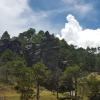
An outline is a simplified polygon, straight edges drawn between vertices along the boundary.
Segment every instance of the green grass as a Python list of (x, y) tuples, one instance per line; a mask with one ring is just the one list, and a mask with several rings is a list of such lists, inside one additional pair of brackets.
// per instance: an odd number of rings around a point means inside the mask
[(44, 90), (43, 92), (42, 90), (40, 97), (42, 98), (39, 100), (57, 100), (56, 97), (56, 95), (54, 95), (50, 92), (46, 90)]
[[(0, 82), (0, 97), (3, 97), (6, 99), (4, 100), (20, 100), (20, 94), (19, 94), (14, 90), (13, 86), (8, 84), (4, 82)], [(53, 93), (41, 87), (40, 92), (40, 100), (57, 100), (56, 97), (56, 93), (53, 94)], [(60, 96), (62, 95), (60, 94), (59, 94)], [(35, 99), (34, 98), (34, 100), (35, 100)], [(0, 99), (1, 100), (1, 98)]]
[[(5, 97), (6, 99), (4, 100), (20, 100), (20, 96), (15, 90), (10, 88), (9, 86), (8, 88), (5, 89), (7, 90), (0, 91), (0, 97)], [(56, 97), (56, 93), (53, 94), (53, 93), (45, 89), (42, 89), (42, 91), (40, 91), (40, 100), (57, 100)], [(60, 93), (59, 96), (62, 96)], [(36, 100), (35, 98), (34, 100)], [(1, 100), (1, 99), (0, 98), (0, 100)]]
[[(4, 100), (20, 100), (20, 95), (14, 90), (12, 86), (4, 83), (0, 82), (0, 97), (6, 97), (6, 99)], [(42, 89), (40, 93), (40, 100), (57, 100), (56, 97), (56, 93), (54, 94), (49, 91), (45, 89)], [(100, 81), (100, 75), (96, 75), (97, 79), (99, 79)], [(87, 97), (85, 97), (85, 95), (83, 100), (88, 100)], [(63, 95), (61, 94), (58, 95), (61, 97), (63, 97)], [(93, 72), (92, 74), (94, 74)], [(1, 99), (0, 98), (0, 100), (1, 100)], [(35, 99), (34, 98), (34, 100), (35, 100)]]
[[(20, 100), (20, 96), (13, 88), (13, 87), (7, 84), (3, 83), (0, 82), (0, 99), (1, 100), (1, 98), (5, 98), (5, 100)], [(53, 95), (51, 92), (44, 89), (40, 92), (40, 100), (57, 100), (56, 97), (56, 95)], [(35, 100), (35, 99), (34, 98), (34, 100)]]
[[(19, 100), (20, 97), (19, 94), (16, 93), (16, 92), (13, 91), (13, 90), (8, 92), (2, 92), (2, 94), (0, 93), (0, 97), (5, 97), (6, 98), (6, 100)], [(50, 92), (49, 91), (45, 90), (41, 92), (41, 94), (40, 94), (40, 100), (57, 100), (55, 95), (54, 95)], [(13, 91), (13, 92), (12, 91)], [(34, 100), (35, 100), (35, 99)]]

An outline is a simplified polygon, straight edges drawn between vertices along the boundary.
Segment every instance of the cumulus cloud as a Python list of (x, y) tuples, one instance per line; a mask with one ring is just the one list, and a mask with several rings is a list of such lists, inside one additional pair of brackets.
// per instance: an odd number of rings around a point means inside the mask
[(73, 44), (79, 46), (77, 47), (82, 47), (86, 48), (87, 46), (92, 47), (96, 47), (100, 46), (100, 29), (99, 28), (95, 30), (91, 29), (83, 29), (82, 26), (81, 27), (79, 23), (73, 15), (69, 14), (66, 18), (68, 22), (66, 24), (65, 22), (65, 27), (61, 30), (61, 34), (59, 36), (57, 33), (57, 37), (59, 37), (61, 39), (65, 39), (69, 44)]
[(4, 31), (7, 30), (11, 36), (17, 36), (18, 34), (19, 33), (24, 31), (31, 27), (34, 28), (36, 28), (38, 30), (42, 29), (44, 30), (48, 30), (53, 29), (51, 24), (46, 18), (48, 17), (48, 13), (42, 12), (44, 11), (39, 11), (37, 12), (32, 9), (31, 8), (29, 5), (29, 0), (0, 0), (0, 37)]
[(13, 33), (18, 32), (19, 32), (23, 30), (24, 30), (23, 24), (24, 26), (27, 22), (27, 20), (26, 19), (21, 17), (21, 15), (25, 15), (25, 12), (23, 11), (27, 10), (28, 13), (30, 11), (28, 5), (27, 4), (27, 0), (22, 0), (24, 1), (20, 0), (0, 0), (0, 30), (1, 34), (3, 31), (8, 30), (10, 32), (15, 32)]
[[(7, 30), (11, 36), (17, 36), (19, 33), (24, 31), (31, 27), (36, 29), (39, 30), (41, 29), (45, 31), (45, 30), (49, 30), (51, 32), (55, 33), (59, 31), (61, 26), (60, 25), (56, 25), (54, 26), (52, 21), (50, 21), (50, 17), (52, 20), (52, 17), (59, 15), (57, 14), (65, 13), (66, 11), (77, 12), (75, 13), (80, 14), (81, 18), (83, 15), (81, 14), (86, 14), (90, 12), (91, 12), (92, 8), (93, 8), (90, 4), (86, 4), (82, 2), (80, 2), (80, 0), (60, 0), (64, 2), (64, 4), (67, 4), (67, 7), (66, 5), (62, 7), (62, 5), (60, 9), (54, 9), (46, 11), (41, 10), (37, 12), (33, 9), (31, 8), (29, 4), (29, 0), (0, 0), (0, 37), (4, 31)], [(89, 13), (88, 15), (90, 15)], [(84, 0), (81, 0), (82, 1)]]

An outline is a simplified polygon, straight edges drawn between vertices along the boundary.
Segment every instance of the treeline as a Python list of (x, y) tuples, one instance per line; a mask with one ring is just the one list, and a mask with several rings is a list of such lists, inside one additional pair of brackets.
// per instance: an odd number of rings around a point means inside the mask
[[(49, 90), (57, 93), (57, 97), (59, 100), (59, 93), (69, 92), (71, 94), (67, 97), (74, 100), (78, 100), (79, 98), (83, 98), (82, 93), (79, 96), (79, 86), (84, 90), (80, 92), (84, 92), (87, 88), (89, 92), (86, 95), (88, 96), (90, 100), (99, 100), (100, 98), (100, 93), (99, 95), (100, 89), (100, 81), (96, 79), (96, 78), (93, 74), (92, 77), (86, 78), (85, 76), (90, 73), (94, 72), (99, 73), (100, 71), (100, 54), (99, 47), (97, 48), (91, 48), (87, 47), (87, 49), (79, 48), (73, 45), (68, 45), (66, 41), (64, 39), (60, 40), (52, 34), (50, 34), (47, 30), (46, 32), (42, 31), (42, 30), (37, 33), (34, 28), (30, 28), (30, 29), (22, 33), (20, 33), (18, 37), (12, 37), (12, 39), (6, 30), (1, 37), (0, 42), (0, 80), (14, 85), (15, 89), (20, 93), (21, 93), (21, 100), (27, 100), (31, 99), (35, 97), (39, 100), (40, 96), (40, 86), (44, 87)], [(93, 99), (93, 98), (97, 98), (98, 99)], [(95, 91), (91, 91), (95, 89)], [(84, 88), (82, 87), (87, 86)]]

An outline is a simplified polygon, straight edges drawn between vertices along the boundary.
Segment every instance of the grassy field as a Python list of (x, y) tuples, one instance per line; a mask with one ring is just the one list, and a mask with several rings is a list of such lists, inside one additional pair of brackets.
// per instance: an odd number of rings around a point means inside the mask
[[(0, 100), (1, 100), (1, 98), (5, 98), (5, 100), (19, 100), (20, 96), (20, 95), (13, 90), (8, 91), (10, 92), (0, 92), (0, 97), (1, 97)], [(42, 91), (40, 96), (40, 100), (57, 100), (55, 95), (54, 95), (50, 92), (45, 90), (43, 91)], [(34, 98), (34, 100), (35, 100), (35, 99)]]
[[(20, 95), (12, 88), (14, 87), (10, 87), (12, 86), (6, 84), (0, 83), (0, 100), (20, 100)], [(40, 100), (57, 100), (56, 97), (57, 96), (51, 93), (51, 92), (46, 90), (42, 90), (40, 96)], [(35, 99), (34, 98), (34, 100), (35, 100)]]
[[(1, 82), (0, 83), (0, 100), (20, 100), (20, 96), (13, 88), (13, 87), (7, 84), (5, 84)], [(41, 93), (40, 94), (40, 100), (58, 100), (56, 98), (56, 94), (54, 94), (49, 91), (45, 89), (42, 89)], [(100, 75), (97, 75), (94, 73), (91, 74), (95, 74), (98, 80), (100, 80)], [(59, 94), (61, 98), (62, 95), (63, 94)], [(87, 100), (85, 97), (83, 100)], [(3, 99), (4, 98), (6, 99)], [(34, 100), (35, 100), (35, 99), (34, 98)]]
[[(4, 82), (0, 82), (0, 100), (20, 100), (20, 94), (15, 91), (13, 86), (8, 84)], [(40, 94), (40, 100), (57, 100), (56, 97), (56, 93), (53, 94), (53, 93), (41, 87)], [(61, 94), (58, 95), (63, 96)], [(34, 100), (35, 100), (35, 99), (34, 98)]]

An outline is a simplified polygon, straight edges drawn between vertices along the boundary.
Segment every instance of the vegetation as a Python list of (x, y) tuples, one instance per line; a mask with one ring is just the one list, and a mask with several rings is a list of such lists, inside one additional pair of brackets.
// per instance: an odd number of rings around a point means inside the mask
[[(68, 45), (66, 41), (62, 39), (63, 40), (60, 40), (53, 35), (48, 32), (40, 31), (36, 33), (35, 29), (31, 28), (30, 29), (22, 33), (20, 33), (18, 37), (13, 37), (11, 38), (7, 31), (3, 33), (3, 34), (0, 40), (0, 100), (2, 96), (5, 97), (11, 96), (13, 91), (15, 97), (9, 98), (6, 100), (52, 100), (68, 100), (66, 99), (75, 100), (100, 100), (100, 52), (99, 47), (97, 48), (91, 48), (87, 47), (87, 49), (81, 48), (79, 48), (73, 45)], [(4, 87), (8, 87), (7, 91)]]

